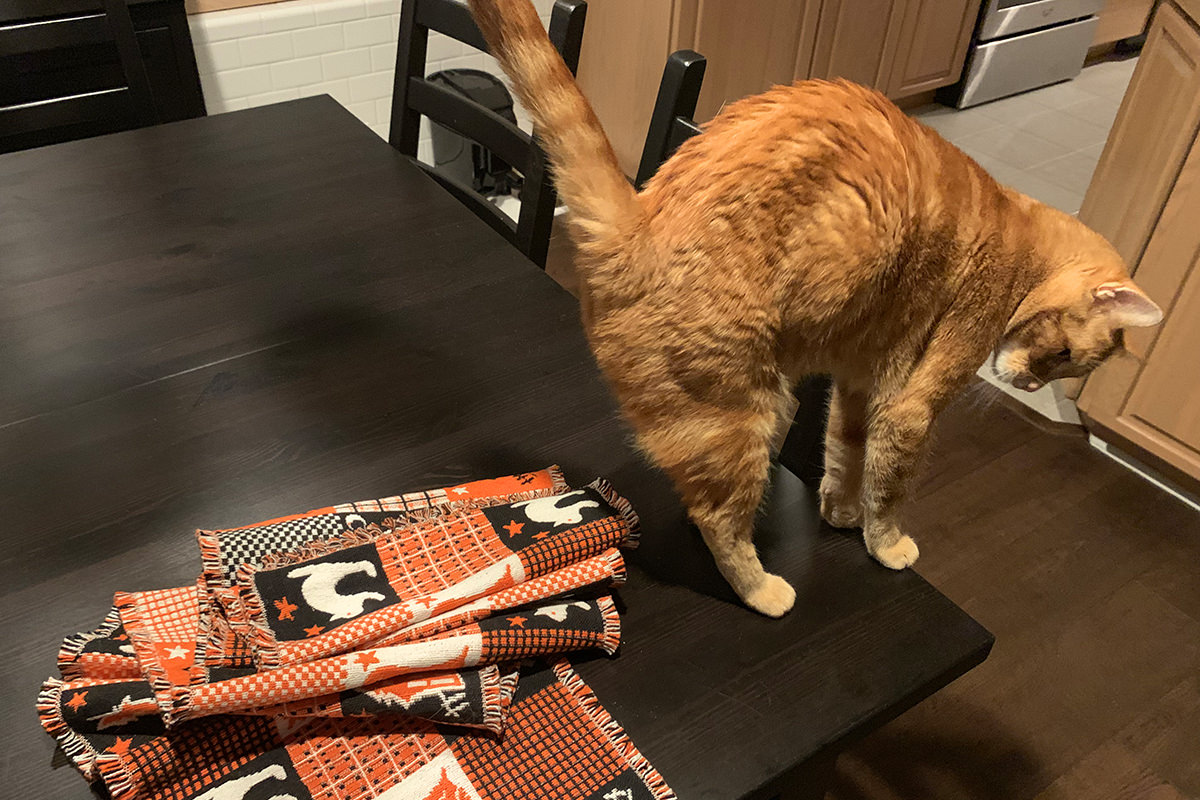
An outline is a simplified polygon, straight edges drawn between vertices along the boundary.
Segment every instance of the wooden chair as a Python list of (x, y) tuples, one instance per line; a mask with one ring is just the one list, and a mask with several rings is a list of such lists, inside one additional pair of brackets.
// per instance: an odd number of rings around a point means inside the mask
[[(682, 50), (673, 53), (668, 57), (652, 116), (635, 183), (639, 190), (684, 141), (700, 132), (700, 128), (693, 119), (706, 65), (704, 57), (694, 51)], [(828, 413), (828, 399), (832, 383), (828, 376), (817, 375), (803, 379), (793, 392), (798, 403), (797, 410), (777, 460), (807, 484), (816, 486), (823, 474), (824, 437)]]
[[(389, 142), (402, 153), (409, 157), (476, 214), (543, 269), (546, 261), (554, 215), (556, 196), (543, 151), (530, 136), (504, 118), (430, 81), (424, 75), (428, 32), (434, 30), (486, 52), (488, 48), (465, 3), (460, 0), (405, 0), (401, 13)], [(422, 115), (480, 144), (517, 169), (524, 177), (519, 216), (515, 224), (509, 217), (467, 185), (423, 163), (416, 161), (420, 119)], [(585, 0), (557, 0), (553, 8), (549, 30), (550, 38), (573, 74), (577, 69), (586, 12)]]
[[(0, 5), (0, 104), (0, 151), (6, 152), (157, 123), (157, 113), (148, 78), (125, 0), (11, 0)], [(94, 68), (93, 60), (108, 61), (115, 50), (117, 70), (81, 69), (82, 65)]]

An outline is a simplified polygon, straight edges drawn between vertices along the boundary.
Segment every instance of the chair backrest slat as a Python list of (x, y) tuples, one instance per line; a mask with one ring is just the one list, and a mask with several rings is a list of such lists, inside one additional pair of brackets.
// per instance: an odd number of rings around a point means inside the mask
[[(12, 64), (30, 56), (41, 70), (54, 70), (60, 59), (68, 63), (74, 51), (99, 45), (113, 46), (125, 82), (119, 86), (53, 87), (53, 96), (42, 96), (31, 91), (0, 107), (0, 152), (31, 147), (155, 123), (158, 117), (153, 94), (125, 0), (40, 0), (6, 4), (0, 20), (0, 59), (13, 59)], [(14, 17), (14, 5), (30, 17)]]
[(636, 178), (636, 185), (640, 188), (674, 152), (687, 139), (701, 131), (692, 119), (698, 101), (706, 65), (705, 58), (692, 50), (679, 50), (670, 55), (665, 66)]
[[(473, 211), (540, 266), (545, 266), (555, 207), (555, 194), (543, 152), (533, 138), (499, 115), (424, 77), (429, 31), (438, 32), (487, 52), (488, 47), (463, 0), (405, 0), (401, 10), (389, 142), (401, 153), (416, 161), (420, 134), (420, 120), (422, 115), (482, 146), (519, 171), (523, 177), (518, 218), (515, 224), (485, 199), (471, 193), (463, 184), (422, 165)], [(555, 0), (548, 35), (573, 73), (577, 69), (586, 9), (585, 0)]]
[(434, 121), (456, 131), (470, 131), (482, 141), (487, 142), (490, 150), (523, 173), (527, 170), (531, 152), (532, 138), (515, 125), (492, 111), (426, 79), (413, 77), (409, 79), (408, 100), (410, 107)]
[(490, 52), (484, 37), (474, 21), (468, 6), (462, 3), (446, 2), (418, 2), (416, 6), (415, 23), (427, 29), (437, 31), (485, 52)]

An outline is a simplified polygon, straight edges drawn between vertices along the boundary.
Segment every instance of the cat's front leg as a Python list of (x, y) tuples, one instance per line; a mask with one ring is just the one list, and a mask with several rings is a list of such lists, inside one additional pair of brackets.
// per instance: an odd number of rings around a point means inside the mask
[(825, 441), (824, 474), (819, 487), (820, 509), (822, 517), (831, 525), (838, 528), (852, 528), (861, 526), (863, 522), (862, 483), (867, 430), (867, 396), (854, 391), (841, 382), (835, 382), (831, 394)]
[(920, 459), (935, 412), (931, 404), (917, 392), (905, 391), (895, 398), (876, 406), (871, 413), (864, 462), (864, 502), (865, 506), (864, 539), (869, 553), (885, 566), (894, 569), (903, 569), (913, 564), (920, 554), (914, 539), (901, 532), (898, 517), (899, 507), (904, 499), (909, 481)]

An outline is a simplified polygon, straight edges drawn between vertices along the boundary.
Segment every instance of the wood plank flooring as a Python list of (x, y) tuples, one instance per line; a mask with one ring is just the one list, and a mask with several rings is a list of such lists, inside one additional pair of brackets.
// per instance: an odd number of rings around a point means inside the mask
[(964, 800), (1076, 800), (1200, 798), (1200, 513), (1091, 449), (1082, 435), (1037, 427), (982, 384), (943, 415), (927, 469), (908, 511), (909, 526), (923, 550), (917, 571), (997, 635), (990, 659), (974, 671), (854, 746), (839, 759), (828, 800)]

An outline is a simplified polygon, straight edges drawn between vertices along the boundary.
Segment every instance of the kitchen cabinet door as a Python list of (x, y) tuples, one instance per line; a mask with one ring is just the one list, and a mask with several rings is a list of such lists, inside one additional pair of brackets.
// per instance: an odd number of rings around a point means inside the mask
[(1178, 476), (1190, 476), (1192, 485), (1200, 485), (1200, 224), (1200, 145), (1194, 145), (1182, 168), (1135, 273), (1135, 280), (1165, 311), (1165, 322), (1158, 328), (1127, 331), (1127, 356), (1114, 359), (1091, 376), (1078, 403), (1089, 425), (1104, 439), (1124, 440), (1156, 457)]
[(812, 61), (807, 65), (798, 65), (797, 78), (844, 78), (866, 86), (881, 87), (887, 84), (906, 2), (902, 0), (826, 0), (821, 6)]
[[(675, 46), (691, 48), (704, 55), (708, 62), (696, 115), (697, 121), (706, 121), (716, 114), (724, 104), (748, 95), (759, 93), (777, 84), (789, 84), (794, 80), (798, 64), (807, 64), (811, 61), (820, 5), (819, 0), (757, 0), (751, 5), (742, 0), (693, 0), (684, 2)], [(687, 22), (694, 22), (694, 29), (688, 31)]]
[(1081, 208), (1078, 218), (1108, 239), (1132, 268), (1137, 265), (1200, 123), (1200, 32), (1170, 3), (1163, 3), (1151, 22), (1147, 41)]
[(899, 33), (891, 50), (894, 54), (886, 82), (878, 85), (889, 97), (900, 98), (952, 84), (959, 79), (965, 62), (967, 50), (980, 8), (979, 0), (904, 0), (904, 12), (899, 21)]

